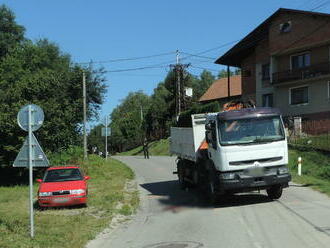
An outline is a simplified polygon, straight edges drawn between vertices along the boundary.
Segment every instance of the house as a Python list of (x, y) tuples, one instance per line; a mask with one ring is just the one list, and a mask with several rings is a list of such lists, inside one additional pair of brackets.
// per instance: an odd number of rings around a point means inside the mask
[(204, 103), (208, 103), (214, 101), (218, 101), (221, 107), (223, 104), (232, 100), (239, 100), (241, 97), (242, 90), (241, 83), (241, 75), (234, 75), (236, 76), (231, 76), (229, 79), (229, 89), (230, 87), (229, 98), (228, 95), (228, 78), (222, 78), (215, 81), (213, 83), (209, 88), (199, 100), (199, 102)]
[(257, 106), (267, 106), (278, 107), (282, 112), (284, 116), (299, 116), (306, 120), (326, 119), (330, 130), (330, 14), (281, 8), (268, 18), (222, 56), (214, 63), (230, 66), (239, 67), (242, 71), (242, 98), (255, 100)]

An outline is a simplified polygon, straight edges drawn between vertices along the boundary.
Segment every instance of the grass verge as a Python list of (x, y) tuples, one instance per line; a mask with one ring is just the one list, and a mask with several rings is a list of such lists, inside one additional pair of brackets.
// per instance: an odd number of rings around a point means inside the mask
[[(169, 150), (169, 139), (162, 139), (160, 140), (151, 142), (149, 145), (149, 155), (154, 156), (168, 156), (170, 155)], [(142, 155), (143, 157), (143, 149), (142, 145), (131, 150), (118, 154), (118, 155), (125, 156), (133, 156)]]
[[(0, 187), (0, 248), (23, 247), (32, 247), (36, 248), (47, 247), (68, 247), (73, 248), (80, 247), (84, 247), (88, 240), (94, 239), (98, 233), (108, 226), (112, 218), (116, 215), (129, 215), (133, 213), (137, 207), (139, 202), (138, 192), (134, 186), (127, 190), (128, 182), (134, 178), (133, 172), (128, 167), (116, 160), (110, 159), (106, 161), (98, 156), (90, 155), (88, 163), (81, 164), (85, 171), (91, 178), (89, 181), (89, 192), (88, 207), (84, 208), (67, 208), (53, 209), (42, 211), (36, 209), (35, 214), (35, 237), (32, 241), (29, 236), (28, 191), (28, 186)], [(34, 185), (34, 191), (36, 195), (38, 185)]]
[[(315, 151), (302, 150), (290, 149), (289, 152), (289, 167), (294, 181), (311, 187), (330, 196), (330, 158), (329, 154), (319, 152)], [(302, 157), (302, 176), (297, 176), (297, 163), (298, 157)]]

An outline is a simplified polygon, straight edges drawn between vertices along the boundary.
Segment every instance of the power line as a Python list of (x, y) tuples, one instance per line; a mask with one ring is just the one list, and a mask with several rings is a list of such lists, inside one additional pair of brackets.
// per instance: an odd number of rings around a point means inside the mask
[(100, 63), (98, 64), (106, 63), (110, 63), (126, 61), (138, 60), (151, 58), (164, 56), (169, 55), (175, 54), (175, 52), (167, 52), (169, 53), (164, 53), (152, 55), (137, 57), (123, 58), (113, 59), (101, 61), (97, 61), (83, 62), (77, 64), (83, 64)]
[(202, 67), (191, 65), (189, 65), (193, 68), (195, 68), (205, 70), (216, 72), (219, 72), (221, 70), (217, 70), (208, 68)]
[(194, 56), (198, 56), (202, 54), (208, 53), (208, 52), (222, 48), (237, 42), (241, 40), (235, 40), (230, 42), (229, 42), (216, 47), (211, 48), (197, 53), (189, 55), (185, 57), (181, 58), (181, 60), (184, 60), (190, 57)]
[(165, 66), (145, 66), (145, 67), (129, 68), (121, 69), (113, 70), (109, 70), (103, 71), (106, 73), (122, 72), (133, 71), (143, 70), (148, 69), (163, 68), (165, 68)]
[(310, 10), (313, 11), (322, 7), (324, 7), (324, 6), (329, 4), (330, 2), (330, 1), (327, 1), (323, 3), (312, 9)]
[(199, 55), (195, 54), (185, 53), (187, 52), (182, 52), (180, 53), (184, 54), (194, 57), (202, 58), (211, 60), (215, 60), (216, 58), (204, 56)]

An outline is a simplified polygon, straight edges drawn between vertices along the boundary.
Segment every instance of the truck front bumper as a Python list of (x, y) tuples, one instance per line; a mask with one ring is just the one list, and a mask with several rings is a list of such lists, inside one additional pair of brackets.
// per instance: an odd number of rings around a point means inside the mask
[(291, 175), (288, 173), (284, 174), (278, 175), (268, 175), (257, 177), (245, 176), (241, 176), (237, 177), (234, 179), (226, 179), (220, 178), (219, 183), (219, 189), (221, 193), (228, 192), (244, 192), (256, 190), (261, 189), (265, 189), (269, 188), (274, 185), (280, 185), (283, 187), (288, 187), (289, 180), (290, 182), (291, 180)]

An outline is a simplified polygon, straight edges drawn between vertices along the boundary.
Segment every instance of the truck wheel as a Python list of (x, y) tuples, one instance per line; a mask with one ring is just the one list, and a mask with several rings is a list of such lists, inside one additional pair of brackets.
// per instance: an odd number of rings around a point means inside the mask
[(184, 165), (183, 165), (184, 163), (181, 159), (180, 162), (179, 160), (177, 164), (178, 178), (179, 184), (181, 189), (184, 189), (188, 187), (187, 183), (184, 179), (185, 175), (184, 174)]
[(267, 189), (267, 193), (269, 198), (272, 199), (279, 199), (281, 197), (283, 190), (282, 186), (281, 185), (278, 185), (274, 186), (270, 187), (272, 188)]
[(217, 192), (217, 188), (216, 177), (212, 170), (210, 173), (209, 171), (209, 178), (207, 184), (207, 193), (208, 201), (213, 205), (217, 203), (219, 195)]

